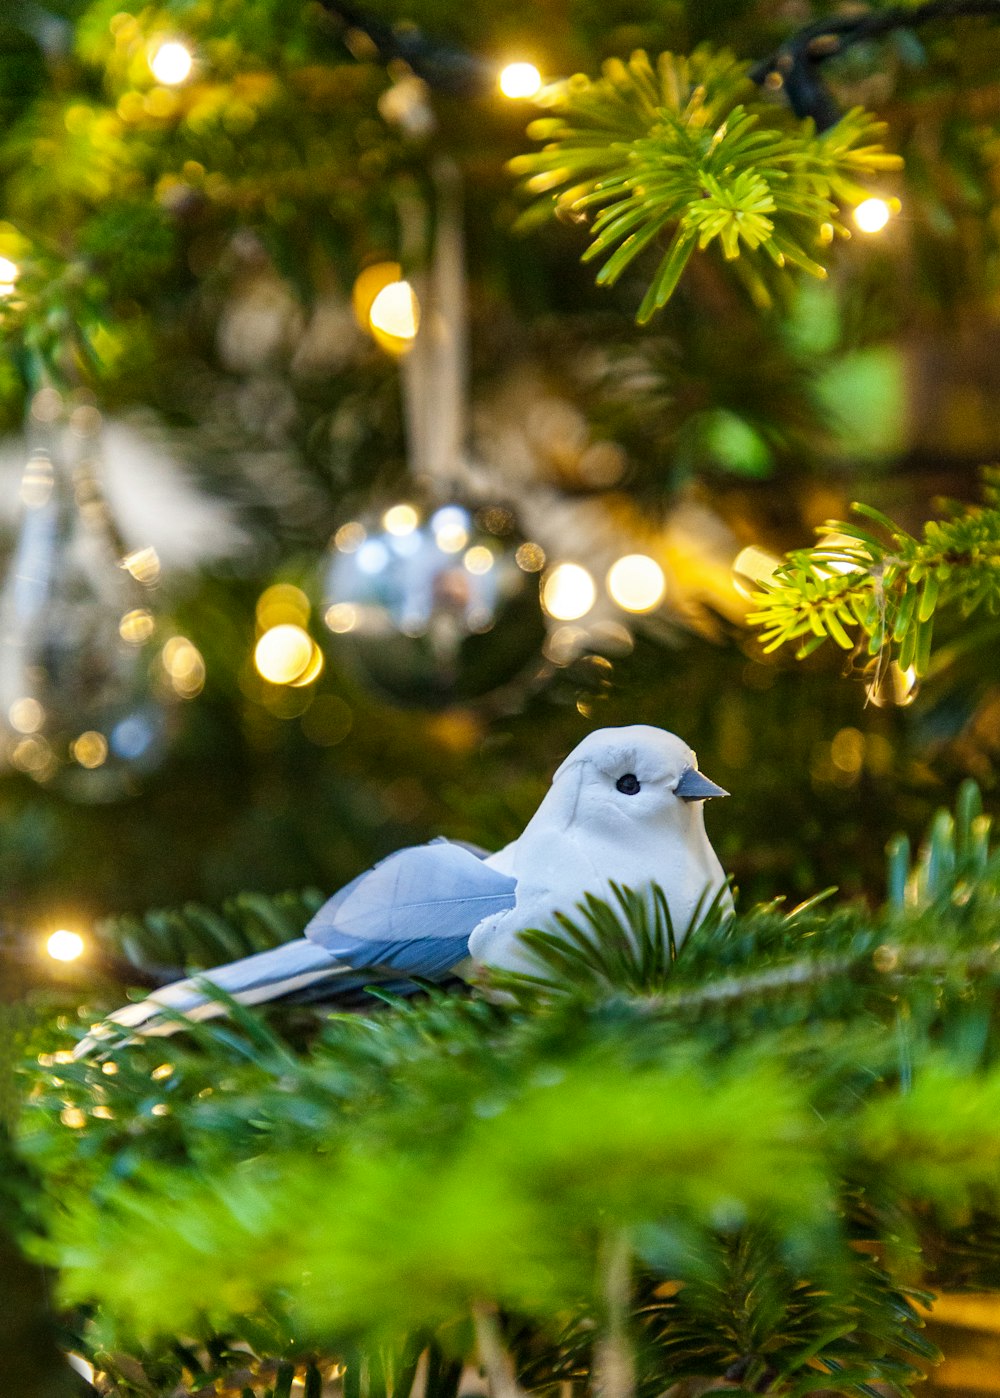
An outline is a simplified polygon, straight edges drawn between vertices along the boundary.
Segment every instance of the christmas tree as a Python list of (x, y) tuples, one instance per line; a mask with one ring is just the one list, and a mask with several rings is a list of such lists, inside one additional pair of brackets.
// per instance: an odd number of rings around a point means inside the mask
[[(987, 0), (843, 9), (815, 3), (456, 6), (167, 0), (155, 5), (49, 0), (16, 6), (0, 23), (0, 403), (5, 545), (0, 600), (3, 1161), (4, 1384), (23, 1398), (80, 1393), (456, 1398), (461, 1394), (898, 1394), (922, 1378), (952, 1393), (998, 1392), (1000, 860), (989, 835), (1000, 748), (1000, 486), (994, 418), (999, 6)], [(277, 1003), (72, 1059), (73, 1044), (127, 996), (295, 939), (328, 896), (389, 852), (442, 835), (495, 850), (520, 834), (565, 755), (591, 730), (637, 723), (678, 732), (732, 797), (708, 809), (710, 839), (739, 892), (675, 926), (667, 899), (624, 888), (578, 899), (524, 938), (536, 972), (480, 985), (374, 983), (347, 1005)]]

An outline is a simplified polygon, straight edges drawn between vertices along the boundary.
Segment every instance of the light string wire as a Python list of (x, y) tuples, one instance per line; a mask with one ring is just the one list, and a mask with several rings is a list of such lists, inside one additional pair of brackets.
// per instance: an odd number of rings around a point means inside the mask
[(750, 69), (749, 76), (757, 84), (773, 91), (783, 91), (796, 117), (813, 119), (819, 131), (827, 130), (839, 120), (841, 111), (822, 78), (823, 65), (855, 45), (882, 38), (900, 29), (916, 29), (935, 21), (972, 17), (1000, 18), (1000, 0), (932, 0), (919, 7), (895, 7), (863, 14), (825, 18), (802, 28)]
[[(823, 65), (854, 45), (882, 38), (897, 30), (919, 28), (934, 21), (974, 17), (1000, 18), (1000, 0), (932, 0), (918, 7), (896, 7), (867, 13), (823, 18), (801, 28), (751, 67), (748, 75), (759, 87), (783, 92), (797, 117), (813, 119), (819, 132), (831, 128), (842, 115), (822, 76)], [(461, 47), (433, 40), (415, 25), (391, 26), (340, 0), (318, 0), (324, 10), (350, 30), (357, 30), (369, 39), (385, 62), (402, 60), (435, 91), (462, 97), (482, 97), (495, 90), (498, 67)]]

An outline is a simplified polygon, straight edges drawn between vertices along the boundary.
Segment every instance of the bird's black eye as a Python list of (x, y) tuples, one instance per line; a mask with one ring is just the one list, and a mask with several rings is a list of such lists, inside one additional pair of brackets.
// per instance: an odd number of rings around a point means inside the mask
[(627, 773), (619, 778), (616, 783), (616, 789), (623, 794), (628, 795), (638, 794), (641, 789), (640, 783), (634, 773)]

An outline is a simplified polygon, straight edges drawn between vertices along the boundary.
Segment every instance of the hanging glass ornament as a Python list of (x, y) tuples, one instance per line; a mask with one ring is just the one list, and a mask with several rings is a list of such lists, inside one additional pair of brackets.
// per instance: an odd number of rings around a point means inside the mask
[(512, 510), (499, 504), (477, 508), (453, 501), (424, 509), (407, 502), (393, 504), (378, 518), (347, 523), (336, 532), (327, 578), (325, 620), (344, 659), (374, 687), (399, 703), (429, 707), (476, 700), (514, 681), (538, 656), (544, 633), (535, 582), (517, 559), (522, 545)]
[(152, 692), (150, 650), (157, 628), (148, 593), (160, 575), (155, 550), (145, 549), (126, 557), (99, 481), (100, 412), (90, 404), (67, 402), (55, 388), (45, 387), (34, 396), (29, 423), (30, 452), (21, 483), (21, 521), (0, 598), (0, 725), (7, 762), (40, 782), (53, 783), (74, 799), (109, 800), (134, 790), (136, 774), (156, 764), (166, 743), (167, 713)]
[(467, 373), (464, 255), (458, 171), (449, 161), (435, 168), (436, 210), (433, 256), (427, 274), (412, 283), (390, 279), (372, 299), (366, 315), (381, 343), (399, 355), (410, 470), (415, 483), (411, 500), (394, 503), (379, 514), (346, 523), (335, 534), (324, 587), (325, 617), (336, 653), (378, 691), (402, 704), (431, 707), (477, 700), (513, 684), (539, 665), (545, 628), (539, 604), (535, 556), (525, 553), (513, 509), (486, 497), (465, 454)]

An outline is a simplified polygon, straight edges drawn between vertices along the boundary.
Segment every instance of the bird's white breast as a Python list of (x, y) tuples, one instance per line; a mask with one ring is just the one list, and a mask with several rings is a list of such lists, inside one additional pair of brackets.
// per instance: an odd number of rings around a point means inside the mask
[(520, 938), (519, 933), (528, 928), (551, 928), (556, 911), (572, 917), (586, 893), (608, 898), (612, 882), (639, 891), (655, 883), (664, 889), (678, 939), (682, 938), (707, 888), (707, 902), (726, 883), (724, 874), (705, 833), (700, 809), (690, 810), (691, 821), (680, 830), (645, 829), (639, 824), (606, 832), (602, 835), (572, 826), (563, 830), (527, 827), (522, 838), (490, 859), (517, 878), (516, 903), (512, 910), (487, 918), (475, 929), (470, 940), (470, 953), (476, 962), (511, 970), (538, 971)]

